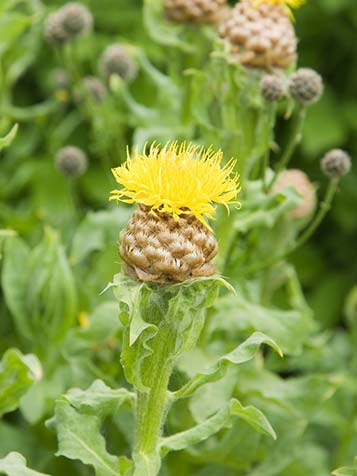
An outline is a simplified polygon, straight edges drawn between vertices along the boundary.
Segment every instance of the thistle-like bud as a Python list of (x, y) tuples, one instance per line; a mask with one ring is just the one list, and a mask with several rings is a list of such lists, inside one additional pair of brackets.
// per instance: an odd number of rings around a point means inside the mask
[(192, 215), (188, 215), (175, 220), (172, 215), (160, 213), (156, 214), (150, 213), (150, 208), (142, 206), (135, 211), (126, 228), (120, 235), (120, 254), (125, 264), (125, 271), (130, 276), (143, 281), (152, 281), (164, 283), (181, 282), (193, 277), (212, 276), (216, 271), (216, 267), (211, 261), (217, 253), (218, 248), (216, 240), (208, 228), (199, 221)]
[(100, 68), (104, 75), (108, 78), (113, 74), (116, 74), (126, 81), (132, 81), (136, 77), (138, 70), (137, 64), (133, 60), (129, 53), (128, 49), (125, 45), (119, 44), (112, 44), (107, 47), (104, 51), (101, 57), (100, 62)]
[(295, 100), (301, 104), (306, 105), (312, 104), (318, 101), (322, 95), (323, 89), (323, 82), (321, 76), (317, 72), (312, 69), (308, 68), (302, 68), (298, 70), (291, 76), (289, 84), (289, 91), (291, 95)]
[(82, 175), (86, 172), (88, 165), (88, 159), (86, 155), (82, 150), (77, 147), (73, 146), (66, 146), (58, 151), (56, 155), (55, 160), (56, 166), (59, 171), (66, 176), (71, 177), (78, 177)]
[(286, 170), (280, 173), (273, 189), (273, 193), (279, 193), (291, 186), (293, 188), (301, 195), (302, 199), (296, 208), (289, 212), (289, 216), (298, 219), (302, 219), (310, 217), (316, 208), (317, 201), (315, 188), (306, 174), (302, 171), (298, 169), (289, 169), (291, 170)]
[(101, 102), (106, 98), (107, 94), (107, 90), (105, 86), (102, 81), (98, 78), (94, 76), (88, 76), (83, 79), (83, 87), (85, 91), (93, 100), (97, 102)]
[(321, 168), (324, 174), (330, 178), (336, 179), (348, 174), (351, 168), (351, 159), (349, 155), (344, 151), (340, 149), (334, 149), (327, 152), (321, 161)]
[(45, 36), (48, 42), (54, 46), (63, 46), (70, 38), (67, 31), (64, 29), (63, 22), (62, 14), (58, 11), (53, 13), (52, 13), (46, 18), (45, 25)]
[(265, 75), (261, 81), (261, 93), (264, 99), (268, 102), (277, 102), (281, 100), (284, 96), (286, 92), (285, 83), (283, 78), (279, 76), (275, 75)]
[(295, 63), (297, 42), (296, 36), (289, 12), (283, 0), (272, 2), (268, 0), (241, 0), (234, 7), (229, 17), (220, 25), (220, 36), (230, 42), (231, 54), (237, 61), (246, 66), (270, 69), (274, 67), (279, 68), (286, 68)]
[(62, 17), (63, 27), (71, 39), (77, 36), (82, 35), (88, 32), (92, 29), (93, 22), (93, 18), (91, 13), (86, 6), (76, 2), (71, 2), (64, 5), (59, 11), (59, 13)]
[(139, 208), (135, 211), (126, 228), (120, 235), (120, 254), (124, 262), (124, 269), (128, 275), (139, 280), (166, 283), (182, 282), (191, 278), (211, 276), (216, 270), (212, 260), (217, 253), (217, 243), (206, 221), (206, 216), (212, 217), (216, 203), (227, 205), (236, 199), (239, 190), (238, 175), (233, 172), (235, 161), (230, 161), (221, 169), (222, 151), (214, 153), (211, 147), (207, 150), (191, 145), (173, 143), (161, 148), (154, 144), (147, 155), (145, 148), (141, 155), (136, 149), (134, 157), (112, 171), (116, 180), (123, 188), (113, 191), (110, 199), (139, 204)]
[(219, 22), (224, 12), (228, 7), (226, 0), (164, 0), (164, 14), (169, 21), (178, 22), (192, 23), (213, 24)]
[(66, 70), (59, 68), (55, 69), (51, 72), (51, 83), (54, 89), (68, 89), (70, 86), (70, 78)]

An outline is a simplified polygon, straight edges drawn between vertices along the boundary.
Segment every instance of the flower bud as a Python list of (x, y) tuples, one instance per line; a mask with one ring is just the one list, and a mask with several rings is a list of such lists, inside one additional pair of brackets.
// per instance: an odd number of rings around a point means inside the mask
[(88, 32), (92, 29), (93, 22), (93, 18), (91, 13), (86, 6), (75, 2), (71, 2), (64, 5), (59, 11), (62, 18), (62, 22), (64, 30), (65, 30), (70, 38), (73, 38), (80, 35), (84, 34)]
[(323, 90), (323, 84), (321, 76), (317, 72), (312, 69), (308, 68), (301, 68), (294, 73), (291, 77), (289, 84), (289, 91), (292, 97), (299, 103), (305, 105), (313, 104), (319, 100), (322, 94)]
[(70, 79), (68, 74), (65, 69), (63, 69), (59, 68), (55, 69), (51, 72), (51, 83), (53, 88), (56, 89), (60, 89), (64, 90), (69, 89), (70, 85)]
[(132, 81), (136, 77), (138, 70), (137, 66), (129, 54), (128, 49), (125, 45), (119, 44), (112, 44), (105, 49), (101, 57), (100, 62), (100, 68), (103, 73), (105, 77), (109, 78), (111, 75), (116, 74), (126, 81)]
[(88, 160), (86, 154), (82, 150), (77, 147), (73, 146), (66, 146), (58, 151), (55, 158), (56, 168), (64, 175), (70, 177), (78, 177), (82, 175), (86, 172), (88, 164)]
[(46, 18), (45, 25), (45, 36), (48, 42), (54, 46), (63, 46), (69, 39), (68, 32), (64, 29), (63, 24), (62, 17), (61, 13), (57, 11), (51, 14)]
[(232, 57), (245, 66), (263, 68), (270, 70), (274, 68), (287, 68), (295, 63), (297, 42), (296, 36), (289, 12), (281, 2), (271, 2), (252, 0), (242, 0), (233, 7), (230, 15), (220, 25), (220, 36), (229, 42)]
[(224, 12), (228, 7), (226, 0), (164, 0), (164, 14), (169, 21), (193, 23), (206, 23), (210, 24), (217, 23), (221, 18)]
[(93, 100), (97, 102), (101, 102), (106, 98), (107, 94), (107, 90), (105, 86), (102, 81), (98, 78), (94, 76), (88, 76), (83, 79), (83, 87), (85, 91)]
[(316, 208), (317, 201), (315, 188), (305, 173), (298, 169), (289, 169), (291, 170), (286, 170), (280, 173), (273, 189), (273, 193), (279, 193), (289, 187), (294, 188), (303, 198), (296, 208), (289, 212), (289, 214), (292, 218), (301, 219), (310, 217)]
[(284, 96), (286, 91), (285, 88), (285, 84), (283, 78), (279, 76), (275, 75), (265, 75), (261, 81), (261, 93), (264, 99), (269, 102), (277, 102), (281, 100)]
[(340, 149), (333, 149), (325, 154), (321, 161), (321, 168), (323, 172), (327, 177), (332, 178), (339, 178), (349, 173), (351, 166), (351, 159), (349, 155), (344, 151)]

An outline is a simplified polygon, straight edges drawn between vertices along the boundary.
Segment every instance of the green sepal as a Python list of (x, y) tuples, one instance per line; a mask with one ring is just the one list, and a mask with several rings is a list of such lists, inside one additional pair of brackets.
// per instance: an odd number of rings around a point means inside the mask
[(205, 310), (213, 304), (217, 295), (220, 286), (230, 287), (221, 277), (203, 278), (194, 279), (178, 284), (168, 285), (148, 284), (134, 281), (118, 273), (114, 278), (113, 282), (110, 286), (119, 302), (120, 310), (120, 318), (124, 327), (123, 344), (121, 359), (127, 380), (140, 391), (147, 391), (148, 389), (143, 380), (143, 366), (155, 347), (155, 337), (162, 326), (168, 325), (175, 340), (171, 357), (176, 358), (184, 352), (194, 347), (202, 329), (205, 317)]

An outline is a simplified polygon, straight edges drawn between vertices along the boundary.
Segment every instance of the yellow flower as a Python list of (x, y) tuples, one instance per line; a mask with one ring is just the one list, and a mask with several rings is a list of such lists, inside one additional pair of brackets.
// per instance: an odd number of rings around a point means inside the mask
[(208, 227), (204, 217), (212, 218), (217, 204), (223, 204), (228, 210), (228, 204), (235, 203), (240, 190), (238, 174), (234, 172), (236, 161), (231, 159), (225, 166), (221, 166), (223, 154), (221, 150), (214, 152), (212, 146), (207, 149), (190, 144), (167, 143), (163, 148), (156, 144), (151, 145), (148, 154), (145, 146), (142, 154), (136, 149), (132, 158), (128, 154), (127, 161), (121, 166), (111, 170), (116, 180), (123, 188), (111, 192), (110, 200), (116, 200), (128, 203), (138, 203), (150, 207), (153, 213), (158, 212), (172, 214), (176, 220), (182, 215), (192, 214)]
[(256, 3), (266, 3), (275, 4), (280, 5), (278, 4), (284, 5), (291, 8), (298, 8), (305, 3), (305, 0), (256, 0)]
[(255, 4), (268, 3), (272, 4), (273, 5), (281, 5), (285, 6), (289, 13), (289, 14), (293, 20), (293, 15), (290, 10), (291, 8), (295, 9), (300, 7), (301, 6), (305, 3), (305, 0), (255, 0)]

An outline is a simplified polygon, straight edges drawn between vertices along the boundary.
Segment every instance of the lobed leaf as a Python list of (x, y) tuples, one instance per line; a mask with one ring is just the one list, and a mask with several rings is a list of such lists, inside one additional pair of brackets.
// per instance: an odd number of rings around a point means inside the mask
[(62, 455), (70, 459), (79, 460), (83, 463), (94, 467), (97, 476), (120, 476), (118, 458), (108, 453), (106, 449), (105, 440), (100, 431), (102, 421), (96, 414), (87, 414), (78, 412), (71, 404), (67, 397), (63, 396), (56, 400), (55, 417), (55, 422), (58, 438), (59, 449), (57, 453), (58, 456)]
[(227, 406), (205, 421), (190, 429), (162, 439), (161, 444), (161, 452), (164, 455), (170, 451), (176, 451), (184, 449), (201, 442), (205, 440), (223, 428), (232, 426), (233, 418), (237, 416), (241, 418), (245, 421), (257, 431), (270, 436), (276, 439), (276, 434), (270, 423), (262, 412), (253, 406), (244, 407), (237, 399), (232, 399)]
[(28, 468), (26, 460), (22, 455), (16, 452), (11, 452), (4, 458), (0, 459), (0, 474), (4, 474), (8, 476), (50, 476)]
[(266, 344), (273, 348), (281, 357), (283, 355), (279, 346), (270, 338), (264, 334), (259, 332), (256, 332), (231, 352), (222, 357), (211, 367), (205, 371), (197, 375), (179, 390), (173, 394), (175, 398), (185, 398), (190, 396), (201, 386), (218, 380), (224, 376), (229, 366), (243, 363), (252, 359), (262, 344)]

